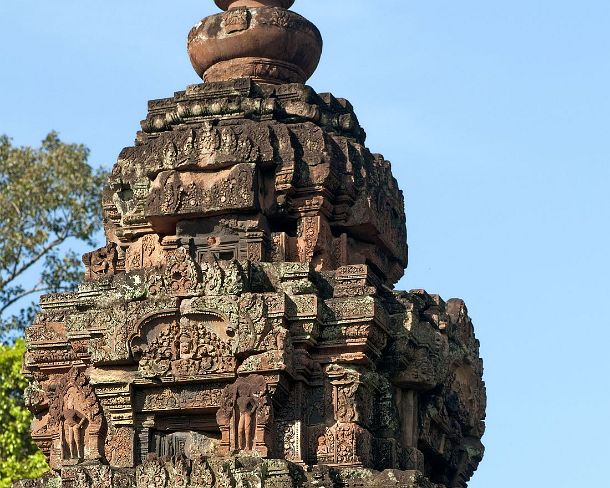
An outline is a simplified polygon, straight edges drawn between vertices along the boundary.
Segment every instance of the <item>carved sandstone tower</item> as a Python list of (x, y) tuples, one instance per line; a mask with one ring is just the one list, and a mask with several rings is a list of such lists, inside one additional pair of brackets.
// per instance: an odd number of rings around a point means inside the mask
[(188, 47), (193, 66), (205, 81), (165, 99), (152, 101), (134, 146), (123, 150), (109, 178), (103, 201), (107, 246), (84, 256), (87, 275), (76, 293), (43, 296), (37, 321), (28, 330), (25, 369), (32, 381), (26, 396), (36, 417), (31, 434), (48, 458), (55, 477), (20, 483), (24, 486), (176, 488), (191, 487), (464, 487), (483, 456), (485, 397), (479, 348), (463, 301), (445, 301), (424, 291), (398, 292), (392, 290), (408, 263), (403, 196), (386, 160), (365, 148), (365, 135), (348, 101), (315, 92), (304, 84), (315, 69), (321, 54), (323, 39), (314, 25), (290, 10), (293, 0), (215, 0), (222, 12), (201, 21), (189, 34)]

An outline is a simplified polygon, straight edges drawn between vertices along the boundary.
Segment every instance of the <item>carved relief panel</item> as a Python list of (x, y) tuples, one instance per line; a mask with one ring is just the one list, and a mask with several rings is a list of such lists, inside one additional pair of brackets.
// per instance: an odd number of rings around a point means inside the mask
[(258, 203), (256, 181), (256, 168), (254, 164), (241, 163), (230, 169), (207, 173), (185, 173), (173, 171), (165, 171), (159, 174), (153, 183), (147, 205), (146, 215), (150, 218), (188, 214), (205, 215), (213, 213), (235, 211), (249, 211), (256, 210)]
[(165, 257), (159, 241), (159, 237), (155, 234), (147, 234), (130, 245), (126, 252), (126, 258), (125, 262), (127, 271), (145, 268), (150, 268), (160, 266), (165, 263)]
[(144, 378), (171, 377), (178, 379), (193, 378), (213, 373), (232, 372), (235, 368), (235, 360), (232, 353), (233, 349), (230, 326), (224, 317), (216, 313), (209, 312), (180, 317), (176, 316), (150, 321), (142, 327), (138, 336), (131, 341), (131, 347), (139, 361), (139, 370)]

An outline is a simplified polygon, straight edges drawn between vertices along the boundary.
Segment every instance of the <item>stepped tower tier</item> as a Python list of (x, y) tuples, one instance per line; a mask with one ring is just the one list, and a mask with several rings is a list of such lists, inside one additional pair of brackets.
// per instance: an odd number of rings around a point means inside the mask
[(134, 145), (122, 150), (103, 194), (106, 246), (84, 255), (85, 277), (77, 292), (42, 296), (40, 313), (26, 335), (28, 347), (24, 368), (31, 381), (26, 400), (36, 417), (31, 432), (58, 479), (29, 481), (26, 486), (64, 486), (73, 488), (116, 487), (347, 487), (464, 488), (482, 458), (486, 400), (478, 342), (464, 303), (456, 299), (445, 301), (422, 290), (400, 292), (393, 289), (407, 267), (407, 238), (404, 200), (388, 161), (365, 146), (365, 134), (349, 102), (303, 85), (321, 58), (322, 40), (315, 26), (289, 10), (292, 0), (215, 0), (222, 12), (203, 20), (190, 32), (188, 48), (193, 65), (205, 82), (150, 103)]
[(297, 84), (270, 85), (243, 78), (194, 86), (170, 99), (151, 101), (149, 114), (134, 146), (123, 150), (112, 174), (104, 200), (107, 236), (125, 254), (146, 235), (175, 236), (184, 242), (194, 238), (194, 246), (202, 256), (263, 262), (287, 262), (310, 263), (316, 271), (328, 271), (349, 265), (368, 265), (381, 283), (391, 286), (401, 277), (407, 262), (406, 230), (403, 195), (391, 173), (390, 164), (380, 155), (371, 153), (364, 145), (365, 136), (349, 102), (326, 94), (318, 95), (311, 88)]

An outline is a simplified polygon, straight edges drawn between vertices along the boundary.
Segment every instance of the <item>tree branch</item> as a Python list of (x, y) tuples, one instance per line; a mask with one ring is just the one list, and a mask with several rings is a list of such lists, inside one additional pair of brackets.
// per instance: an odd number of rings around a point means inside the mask
[(0, 309), (0, 318), (4, 312), (11, 306), (20, 300), (32, 294), (46, 292), (51, 290), (47, 287), (38, 288), (38, 284), (37, 286), (27, 291), (21, 293), (12, 298), (2, 305)]
[(52, 249), (61, 244), (70, 236), (66, 233), (50, 243), (42, 249), (39, 253), (34, 256), (24, 264), (18, 269), (9, 275), (6, 280), (2, 282), (2, 287), (5, 287), (17, 278), (41, 259), (52, 250)]
[[(21, 262), (21, 257), (23, 250), (24, 245), (20, 245), (22, 246), (19, 246), (15, 257), (15, 262), (12, 270), (10, 276), (14, 275), (16, 272), (19, 266), (20, 260)], [(7, 283), (9, 282), (8, 280)]]

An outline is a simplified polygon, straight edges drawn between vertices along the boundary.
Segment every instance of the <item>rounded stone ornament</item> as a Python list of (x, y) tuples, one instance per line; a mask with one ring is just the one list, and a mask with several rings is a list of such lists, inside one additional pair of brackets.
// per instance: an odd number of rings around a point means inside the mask
[[(315, 70), (320, 60), (323, 44), (321, 35), (316, 26), (303, 17), (293, 12), (277, 6), (249, 7), (255, 3), (291, 5), (292, 0), (239, 0), (231, 2), (227, 0), (215, 0), (221, 7), (225, 5), (230, 8), (225, 12), (205, 18), (190, 31), (187, 45), (191, 62), (198, 75), (206, 82), (224, 81), (239, 78), (247, 78), (270, 83), (305, 83)], [(248, 6), (233, 7), (237, 4), (247, 4)]]
[(294, 4), (295, 0), (215, 0), (216, 5), (223, 10), (227, 10), (232, 8), (247, 7), (279, 7), (287, 9), (291, 7)]

